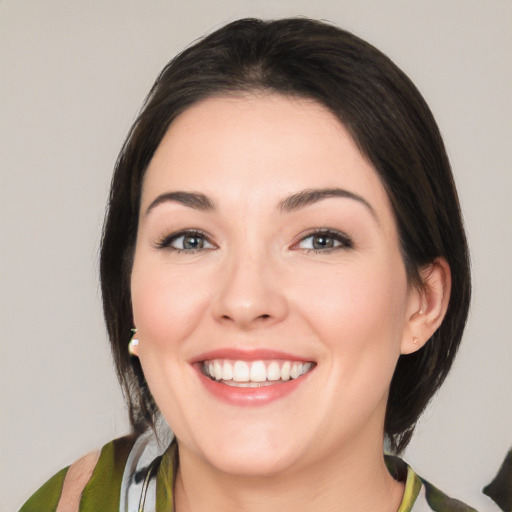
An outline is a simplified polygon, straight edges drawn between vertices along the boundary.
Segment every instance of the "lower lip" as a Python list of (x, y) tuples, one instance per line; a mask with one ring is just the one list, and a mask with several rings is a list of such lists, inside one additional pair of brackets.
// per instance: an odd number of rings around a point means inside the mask
[(254, 406), (265, 405), (274, 401), (281, 399), (294, 392), (302, 383), (306, 381), (311, 371), (298, 378), (282, 383), (253, 388), (249, 387), (239, 387), (231, 386), (212, 380), (204, 375), (198, 370), (200, 380), (207, 390), (217, 398), (232, 405), (243, 406)]

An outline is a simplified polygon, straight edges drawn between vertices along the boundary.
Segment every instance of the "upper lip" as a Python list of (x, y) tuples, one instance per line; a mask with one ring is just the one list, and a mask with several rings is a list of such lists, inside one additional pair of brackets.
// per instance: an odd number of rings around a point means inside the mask
[(220, 348), (205, 352), (193, 358), (190, 362), (192, 364), (209, 360), (222, 359), (226, 359), (247, 361), (268, 360), (278, 360), (301, 361), (299, 362), (309, 361), (313, 362), (310, 358), (272, 349), (262, 349), (264, 348), (255, 349)]

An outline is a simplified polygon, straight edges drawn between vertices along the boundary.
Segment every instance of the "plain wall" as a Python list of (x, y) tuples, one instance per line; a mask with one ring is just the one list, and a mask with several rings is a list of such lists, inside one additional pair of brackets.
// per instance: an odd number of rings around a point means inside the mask
[(512, 442), (512, 273), (511, 269), (512, 237), (512, 2), (508, 0), (286, 0), (145, 1), (0, 0), (0, 191), (1, 353), (0, 511), (13, 511), (48, 477), (81, 455), (128, 431), (122, 397), (115, 378), (102, 319), (97, 273), (97, 251), (111, 171), (124, 137), (157, 73), (170, 58), (196, 38), (236, 18), (248, 16), (275, 17), (303, 15), (329, 20), (362, 36), (389, 55), (412, 78), (427, 99), (443, 132), (461, 197), (473, 260), (474, 298), (468, 327), (453, 372), (418, 426), (417, 433), (405, 456), (417, 472), (445, 491), (485, 511), (494, 509), (479, 492), (493, 477)]

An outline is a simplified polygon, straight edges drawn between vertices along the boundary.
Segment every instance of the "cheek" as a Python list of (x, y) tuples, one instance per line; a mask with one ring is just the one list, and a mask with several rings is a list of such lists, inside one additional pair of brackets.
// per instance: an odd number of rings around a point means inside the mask
[(373, 265), (352, 266), (337, 272), (325, 272), (320, 269), (309, 281), (308, 294), (311, 298), (306, 305), (303, 301), (302, 309), (306, 311), (310, 322), (330, 349), (344, 355), (343, 361), (353, 364), (355, 360), (364, 360), (370, 353), (382, 358), (395, 359), (399, 353), (402, 334), (406, 315), (407, 297), (407, 282), (403, 265), (392, 264), (388, 265)]
[(204, 305), (208, 303), (205, 291), (209, 289), (198, 285), (205, 277), (185, 271), (173, 271), (166, 265), (152, 257), (136, 257), (132, 272), (131, 283), (132, 303), (134, 322), (138, 330), (139, 343), (139, 358), (151, 392), (160, 410), (168, 423), (172, 425), (176, 433), (181, 432), (182, 426), (186, 420), (184, 414), (184, 403), (191, 399), (181, 384), (189, 377), (190, 367), (186, 363), (187, 340), (204, 315)]
[(185, 270), (181, 272), (171, 272), (165, 266), (159, 265), (154, 262), (144, 263), (141, 258), (140, 263), (136, 259), (133, 267), (131, 283), (132, 303), (134, 319), (141, 342), (141, 350), (148, 348), (163, 350), (171, 349), (182, 340), (194, 329), (203, 313), (202, 305), (207, 303), (206, 296), (208, 288), (203, 281), (203, 286), (199, 286), (200, 277), (191, 274)]

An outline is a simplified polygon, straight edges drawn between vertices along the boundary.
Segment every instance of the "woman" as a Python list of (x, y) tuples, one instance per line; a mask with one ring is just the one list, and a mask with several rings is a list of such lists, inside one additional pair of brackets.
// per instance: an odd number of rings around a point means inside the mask
[(101, 275), (105, 317), (120, 380), (128, 400), (133, 436), (117, 440), (60, 472), (32, 497), (21, 510), (177, 510), (337, 510), (364, 511), (472, 510), (423, 481), (397, 457), (383, 457), (383, 443), (398, 455), (408, 443), (421, 413), (448, 373), (461, 338), (469, 306), (470, 282), (467, 247), (450, 167), (437, 126), (424, 100), (408, 78), (383, 54), (357, 37), (327, 24), (304, 19), (270, 21), (240, 20), (217, 31), (180, 54), (162, 71), (126, 141), (116, 165), (102, 244)]

